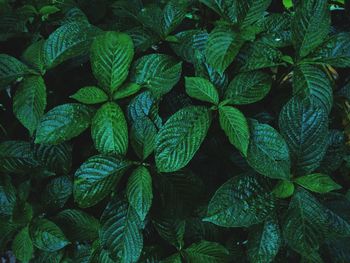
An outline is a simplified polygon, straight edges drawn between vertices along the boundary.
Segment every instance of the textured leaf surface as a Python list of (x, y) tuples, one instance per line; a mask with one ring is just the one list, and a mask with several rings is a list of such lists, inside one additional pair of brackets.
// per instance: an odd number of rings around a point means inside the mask
[(24, 79), (19, 88), (16, 92), (13, 103), (13, 110), (15, 115), (20, 122), (29, 130), (32, 135), (39, 123), (41, 118), (44, 113), (46, 106), (46, 87), (43, 78), (39, 76), (33, 76)]
[(116, 100), (128, 97), (138, 92), (142, 87), (139, 85), (135, 83), (128, 83), (124, 85), (114, 93), (113, 98), (115, 100)]
[(122, 262), (136, 262), (140, 256), (143, 246), (143, 239), (141, 231), (141, 221), (133, 207), (123, 200), (112, 200), (107, 206), (101, 217), (101, 222), (100, 239), (103, 246), (109, 251), (112, 258), (120, 260)]
[(199, 262), (208, 263), (220, 263), (227, 262), (228, 260), (229, 253), (227, 249), (223, 246), (220, 244), (215, 242), (211, 242), (203, 240), (197, 243), (193, 244), (189, 247), (185, 249), (185, 256), (189, 263), (201, 263)]
[(263, 13), (264, 13), (271, 3), (271, 0), (248, 0), (244, 1), (237, 1), (237, 6), (238, 22), (242, 28), (252, 25), (255, 22), (263, 17)]
[(29, 230), (28, 227), (24, 227), (16, 236), (13, 241), (12, 245), (12, 249), (14, 254), (16, 258), (24, 262), (28, 262), (32, 258), (34, 249), (33, 248), (33, 244), (29, 234)]
[(148, 88), (156, 97), (163, 95), (170, 91), (175, 85), (179, 81), (182, 69), (182, 63), (177, 61), (173, 58), (167, 55), (161, 54), (151, 54), (142, 57), (136, 61), (133, 67), (131, 77), (131, 81)]
[(209, 203), (207, 217), (203, 220), (225, 227), (247, 227), (262, 222), (271, 213), (274, 208), (274, 203), (272, 195), (268, 190), (262, 178), (245, 174), (243, 175), (237, 176), (229, 180), (218, 189)]
[(209, 128), (211, 121), (211, 115), (208, 109), (200, 106), (192, 106), (181, 109), (168, 119), (168, 120), (158, 133), (156, 140), (156, 151), (155, 156), (157, 168), (162, 172), (172, 172), (180, 169), (187, 165), (199, 148), (205, 137)]
[(126, 34), (109, 31), (100, 36), (95, 39), (91, 47), (91, 63), (93, 74), (103, 88), (108, 92), (113, 92), (124, 82), (128, 75), (130, 65), (134, 55), (133, 44), (132, 39)]
[(273, 190), (274, 195), (279, 198), (287, 198), (293, 195), (294, 191), (295, 188), (293, 183), (289, 181), (280, 181)]
[(35, 42), (28, 47), (24, 52), (22, 56), (24, 61), (37, 71), (42, 74), (45, 73), (45, 65), (44, 46), (45, 42), (44, 40), (40, 40), (40, 41)]
[(77, 136), (90, 126), (93, 110), (90, 108), (84, 105), (76, 103), (71, 103), (69, 104), (63, 104), (56, 107), (52, 109), (44, 115), (39, 124), (37, 128), (35, 143), (54, 144), (58, 144), (71, 139)]
[(225, 1), (219, 0), (200, 0), (200, 2), (204, 4), (210, 8), (222, 17), (229, 21), (233, 22), (233, 23), (237, 22), (237, 2), (234, 0), (223, 0)]
[(0, 54), (0, 90), (5, 88), (17, 79), (21, 77), (27, 73), (28, 72), (28, 68), (21, 62), (15, 58), (11, 56), (4, 54)]
[(326, 193), (334, 190), (338, 190), (342, 187), (332, 180), (332, 178), (327, 175), (318, 173), (314, 173), (314, 174), (307, 175), (305, 176), (299, 177), (296, 179), (296, 183), (311, 191), (319, 193)]
[(99, 155), (90, 158), (79, 167), (74, 176), (74, 198), (80, 207), (89, 207), (96, 204), (108, 195), (115, 186), (123, 174), (130, 164), (129, 162), (118, 157)]
[(219, 95), (214, 85), (209, 81), (203, 78), (199, 77), (186, 77), (185, 79), (186, 93), (190, 96), (199, 100), (200, 100), (215, 104), (218, 104), (219, 100)]
[(236, 76), (231, 82), (228, 87), (225, 94), (225, 99), (229, 99), (231, 104), (248, 104), (256, 102), (264, 98), (269, 92), (272, 84), (271, 77), (267, 74), (261, 71), (257, 71), (255, 72), (251, 72), (241, 73)]
[(61, 229), (55, 224), (51, 221), (46, 219), (38, 219), (30, 225), (29, 232), (30, 230), (30, 236), (35, 246), (40, 249), (49, 252), (53, 252), (61, 249), (69, 244), (69, 242), (64, 235)]
[(70, 96), (70, 98), (72, 98), (78, 101), (79, 102), (86, 104), (96, 104), (104, 102), (108, 100), (108, 97), (106, 93), (102, 90), (97, 87), (93, 86), (89, 86), (79, 89), (77, 92)]
[(328, 118), (324, 109), (309, 101), (301, 100), (295, 97), (285, 105), (280, 113), (279, 122), (281, 133), (285, 139), (289, 147), (294, 166), (297, 173), (303, 175), (314, 171), (319, 165), (326, 151), (327, 144), (328, 122)]
[(232, 144), (246, 156), (248, 148), (250, 135), (249, 130), (248, 124), (246, 119), (242, 112), (235, 108), (230, 106), (223, 106), (219, 108), (219, 119), (221, 127), (229, 139), (230, 143)]
[(290, 168), (291, 164), (288, 147), (286, 142), (280, 134), (273, 128), (267, 124), (261, 124), (256, 121), (252, 121), (250, 126), (251, 136), (251, 141), (249, 145), (248, 152), (248, 163), (258, 172), (264, 175), (272, 178), (287, 179), (290, 177)]
[(152, 204), (153, 195), (152, 184), (152, 177), (146, 167), (140, 166), (134, 170), (130, 177), (129, 177), (126, 190), (129, 203), (135, 210), (141, 220), (144, 221)]
[(72, 194), (73, 184), (71, 180), (68, 176), (61, 176), (53, 179), (47, 184), (42, 196), (43, 202), (47, 207), (50, 207), (58, 209), (63, 207)]
[(154, 226), (161, 238), (168, 242), (174, 246), (178, 249), (182, 249), (184, 246), (184, 238), (186, 226), (186, 222), (187, 221), (176, 218), (176, 216), (162, 216), (157, 218), (153, 221), (154, 225)]
[(161, 27), (162, 25), (162, 32), (163, 36), (167, 36), (170, 33), (182, 22), (186, 15), (186, 5), (184, 4), (180, 1), (179, 2), (175, 1), (172, 1), (168, 2), (163, 11), (163, 15), (162, 22)]
[(1, 182), (0, 189), (0, 215), (3, 216), (11, 216), (13, 213), (14, 208), (16, 204), (16, 198), (17, 200), (16, 194), (16, 190), (14, 186), (10, 183), (10, 181), (5, 178), (4, 182)]
[(124, 114), (120, 107), (114, 102), (108, 102), (103, 105), (96, 113), (92, 121), (91, 131), (91, 135), (95, 145), (96, 149), (100, 152), (105, 154), (110, 153), (114, 153), (118, 154), (123, 155), (127, 152), (128, 146), (128, 131), (127, 124), (125, 119)]

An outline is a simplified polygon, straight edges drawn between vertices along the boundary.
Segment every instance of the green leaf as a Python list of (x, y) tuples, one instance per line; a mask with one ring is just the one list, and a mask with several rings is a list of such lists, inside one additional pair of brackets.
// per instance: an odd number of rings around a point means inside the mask
[(17, 196), (16, 195), (16, 191), (15, 187), (11, 184), (10, 180), (7, 180), (10, 178), (5, 177), (3, 180), (1, 177), (0, 184), (0, 216), (11, 216), (16, 205)]
[(154, 226), (161, 238), (168, 242), (174, 246), (179, 250), (181, 250), (184, 246), (184, 240), (186, 221), (178, 218), (176, 216), (168, 214), (165, 215), (162, 215), (157, 217), (153, 222)]
[(206, 47), (206, 60), (209, 65), (216, 69), (219, 73), (223, 73), (227, 68), (231, 64), (238, 53), (244, 42), (241, 38), (239, 34), (235, 31), (229, 28), (221, 26), (216, 27), (210, 32)]
[(24, 79), (21, 84), (14, 97), (13, 106), (13, 111), (18, 120), (28, 129), (31, 135), (33, 134), (40, 121), (40, 120), (44, 113), (46, 106), (46, 87), (43, 78), (39, 76), (33, 76)]
[(332, 180), (332, 178), (327, 175), (319, 173), (315, 173), (313, 174), (312, 174), (296, 178), (295, 182), (302, 186), (303, 187), (311, 191), (318, 193), (326, 193), (334, 190), (338, 190), (342, 188), (342, 187)]
[(230, 22), (235, 23), (237, 22), (237, 1), (233, 0), (223, 0), (225, 1), (217, 0), (200, 0), (200, 2), (204, 4), (210, 8), (218, 14), (223, 18)]
[(126, 154), (128, 147), (128, 131), (127, 124), (125, 119), (124, 114), (120, 107), (114, 102), (108, 102), (103, 105), (96, 113), (92, 121), (91, 130), (91, 135), (95, 146), (98, 151), (105, 154), (110, 153), (114, 153), (122, 155)]
[(186, 93), (190, 96), (199, 100), (208, 102), (214, 104), (218, 104), (219, 102), (219, 95), (215, 87), (211, 82), (206, 79), (199, 77), (185, 77), (185, 81)]
[(230, 143), (235, 146), (238, 150), (242, 152), (244, 156), (247, 156), (247, 153), (249, 142), (250, 137), (248, 124), (246, 119), (242, 112), (235, 108), (230, 106), (220, 106), (219, 109), (219, 117), (220, 125), (229, 139)]
[(44, 57), (46, 68), (50, 69), (67, 60), (81, 55), (86, 54), (90, 47), (93, 38), (99, 34), (100, 30), (86, 22), (79, 21), (81, 22), (70, 22), (63, 25), (51, 34), (45, 42), (44, 47)]
[(202, 240), (202, 241), (193, 244), (189, 247), (185, 249), (184, 253), (186, 258), (189, 263), (219, 263), (228, 262), (229, 256), (229, 252), (225, 247), (220, 244), (219, 243)]
[(293, 0), (283, 0), (283, 4), (286, 9), (291, 9), (289, 8), (293, 7)]
[(131, 144), (134, 150), (140, 159), (144, 160), (153, 152), (155, 148), (156, 142), (157, 129), (154, 123), (147, 117), (140, 117), (133, 122), (131, 130)]
[(31, 44), (24, 52), (22, 56), (24, 61), (35, 70), (42, 75), (45, 73), (45, 65), (44, 46), (45, 42), (44, 40), (40, 40)]
[(152, 185), (152, 178), (147, 168), (141, 166), (136, 168), (131, 175), (128, 180), (126, 191), (129, 203), (135, 210), (141, 220), (144, 221), (151, 207), (152, 203), (153, 196)]
[(84, 163), (80, 167), (76, 172), (74, 176), (74, 189), (73, 191), (74, 199), (78, 204), (82, 208), (93, 206), (99, 202), (109, 194), (115, 186), (130, 164), (129, 162), (118, 157), (99, 155), (90, 158)]
[(58, 209), (63, 207), (72, 194), (73, 186), (73, 184), (71, 180), (68, 176), (61, 176), (51, 180), (46, 186), (45, 189), (42, 194), (42, 200), (46, 207)]
[(280, 113), (279, 120), (279, 124), (282, 136), (284, 137), (289, 147), (294, 166), (297, 174), (303, 175), (314, 171), (319, 165), (322, 160), (327, 148), (328, 120), (327, 114), (324, 109), (307, 100), (302, 100), (296, 97), (294, 97), (285, 105)]
[(307, 61), (310, 61), (318, 63), (323, 63), (342, 68), (350, 66), (350, 33), (346, 32), (342, 32), (332, 36), (326, 41), (313, 53), (311, 58), (304, 59)]
[(259, 225), (253, 226), (249, 231), (247, 252), (248, 256), (250, 262), (259, 262), (264, 263), (273, 262), (274, 259), (278, 252), (282, 242), (282, 239), (277, 220), (271, 217), (267, 218), (265, 222)]
[(52, 109), (44, 115), (39, 124), (37, 128), (36, 135), (35, 143), (54, 144), (58, 144), (71, 139), (79, 135), (90, 126), (91, 119), (94, 111), (87, 106), (81, 104), (75, 103), (69, 103), (60, 105)]
[(83, 242), (88, 240), (89, 241), (95, 241), (98, 237), (98, 233), (100, 225), (98, 220), (92, 216), (83, 211), (74, 209), (67, 209), (62, 211), (55, 216), (54, 221), (58, 224), (69, 239), (70, 240), (79, 241)]
[(179, 253), (175, 253), (177, 254), (174, 254), (160, 261), (160, 263), (182, 263), (181, 256), (181, 254)]
[(254, 103), (263, 99), (269, 92), (271, 87), (272, 81), (270, 75), (261, 71), (257, 71), (255, 72), (247, 72), (238, 74), (231, 82), (228, 87), (225, 94), (225, 99), (229, 100), (230, 103), (240, 105), (245, 104), (249, 104)]
[(26, 171), (30, 168), (35, 168), (38, 164), (34, 157), (33, 151), (29, 142), (19, 141), (5, 141), (0, 144), (0, 170), (6, 172), (21, 172)]
[(184, 167), (188, 164), (200, 147), (206, 135), (211, 123), (211, 113), (207, 108), (199, 106), (190, 106), (180, 110), (170, 117), (165, 124), (160, 130), (156, 139), (156, 150), (155, 154), (156, 166), (160, 172), (171, 172), (176, 171)]
[(333, 93), (331, 83), (328, 76), (324, 71), (317, 67), (313, 65), (309, 64), (300, 64), (294, 68), (293, 75), (293, 94), (303, 97), (309, 97), (322, 107), (329, 113), (331, 110), (333, 103)]
[(266, 218), (274, 210), (274, 200), (272, 195), (266, 186), (264, 178), (247, 174), (243, 174), (232, 178), (220, 187), (210, 201), (208, 206), (207, 217), (202, 220), (224, 227), (246, 227), (263, 222)]
[(29, 234), (29, 230), (28, 227), (24, 227), (16, 236), (13, 241), (12, 245), (12, 249), (13, 253), (17, 259), (23, 262), (29, 262), (31, 259), (33, 255), (33, 244)]
[(112, 200), (107, 206), (102, 215), (101, 218), (100, 240), (104, 248), (108, 250), (111, 257), (115, 260), (122, 262), (136, 262), (140, 256), (143, 246), (143, 239), (141, 231), (141, 221), (133, 207), (123, 200)]
[(178, 25), (182, 22), (186, 15), (186, 5), (182, 3), (184, 2), (178, 1), (169, 1), (164, 8), (163, 12), (162, 23), (161, 22), (162, 35), (165, 36), (169, 35), (171, 32), (175, 30)]
[(27, 74), (29, 69), (21, 62), (15, 58), (6, 54), (0, 54), (0, 90), (5, 88), (13, 82), (21, 77), (22, 77)]
[(330, 15), (328, 1), (326, 0), (301, 0), (296, 6), (295, 10), (295, 14), (292, 20), (291, 27), (292, 29), (293, 43), (300, 57), (305, 57), (324, 41), (328, 34), (330, 30)]
[(182, 62), (178, 62), (173, 58), (167, 55), (161, 54), (151, 54), (142, 57), (136, 61), (133, 67), (131, 77), (131, 81), (135, 82), (143, 87), (147, 87), (156, 97), (162, 96), (170, 91), (180, 79), (182, 68)]
[(109, 31), (100, 36), (95, 39), (91, 47), (91, 64), (93, 73), (95, 77), (104, 90), (109, 93), (112, 93), (119, 88), (121, 84), (125, 81), (128, 75), (130, 65), (134, 55), (134, 49), (132, 39), (127, 34)]
[(251, 134), (250, 139), (251, 137), (250, 143), (248, 149), (248, 156), (247, 160), (250, 166), (254, 168), (259, 173), (268, 177), (276, 179), (286, 179), (290, 178), (290, 169), (291, 163), (290, 159), (288, 146), (286, 142), (280, 134), (273, 128), (267, 124), (261, 124), (256, 121), (252, 121), (250, 127)]
[(88, 86), (80, 89), (77, 92), (70, 96), (70, 98), (77, 100), (79, 102), (86, 104), (96, 104), (106, 102), (108, 99), (108, 95), (102, 90), (95, 86)]
[(241, 28), (245, 28), (251, 25), (263, 17), (264, 13), (271, 3), (271, 0), (247, 0), (245, 1), (237, 1), (237, 6), (238, 22)]
[(32, 262), (37, 263), (60, 263), (62, 260), (64, 256), (64, 250), (62, 250), (53, 252), (38, 251), (35, 256), (35, 261)]
[(116, 100), (128, 97), (138, 92), (141, 88), (141, 86), (135, 83), (126, 83), (128, 84), (124, 85), (114, 93), (113, 98), (115, 100)]
[(287, 198), (293, 195), (294, 191), (295, 188), (293, 183), (289, 181), (287, 181), (283, 180), (285, 181), (280, 181), (273, 190), (274, 195), (279, 198)]
[(61, 249), (69, 244), (69, 242), (64, 235), (62, 231), (56, 224), (49, 220), (45, 219), (38, 219), (31, 223), (29, 228), (30, 236), (35, 246), (40, 249), (49, 252), (53, 252)]

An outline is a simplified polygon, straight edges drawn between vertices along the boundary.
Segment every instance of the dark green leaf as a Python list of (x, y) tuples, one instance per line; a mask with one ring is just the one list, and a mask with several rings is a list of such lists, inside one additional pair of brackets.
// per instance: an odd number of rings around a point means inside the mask
[(185, 249), (185, 256), (189, 263), (221, 263), (228, 262), (229, 257), (229, 253), (227, 249), (223, 246), (220, 244), (215, 242), (211, 242), (203, 240), (197, 243), (193, 244), (189, 247)]
[(132, 125), (130, 137), (131, 137), (131, 146), (132, 144), (134, 150), (140, 159), (144, 160), (145, 159), (154, 151), (155, 147), (155, 141), (157, 133), (157, 129), (153, 122), (147, 117), (140, 117), (134, 121)]
[(184, 238), (186, 222), (187, 221), (179, 219), (173, 216), (162, 216), (156, 218), (153, 223), (158, 233), (161, 237), (163, 239), (171, 244), (180, 250), (184, 247)]
[(58, 209), (63, 207), (71, 195), (72, 194), (73, 184), (71, 180), (68, 176), (63, 176), (52, 179), (48, 184), (47, 184), (42, 196), (43, 203), (48, 207)]
[(248, 27), (258, 20), (262, 18), (264, 13), (271, 3), (271, 0), (247, 0), (245, 1), (237, 1), (237, 6), (238, 22), (242, 28)]
[(28, 74), (28, 69), (25, 65), (15, 58), (11, 56), (4, 54), (0, 54), (0, 90), (5, 88), (13, 82), (26, 74)]

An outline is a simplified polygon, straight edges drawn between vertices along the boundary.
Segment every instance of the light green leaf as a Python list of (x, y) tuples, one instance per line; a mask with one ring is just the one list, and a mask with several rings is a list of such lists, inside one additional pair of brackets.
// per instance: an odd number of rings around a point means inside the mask
[(342, 188), (341, 186), (332, 180), (332, 178), (327, 175), (319, 173), (316, 173), (312, 174), (296, 178), (295, 182), (305, 188), (311, 191), (318, 193), (326, 193), (334, 190), (338, 190)]
[(14, 97), (13, 106), (13, 111), (18, 120), (28, 129), (31, 135), (33, 134), (40, 121), (40, 120), (44, 113), (46, 106), (46, 87), (43, 78), (39, 76), (33, 76), (24, 79), (21, 84)]
[(0, 54), (0, 90), (5, 88), (13, 82), (23, 76), (29, 73), (28, 71), (29, 69), (21, 62), (15, 58), (6, 54)]
[(91, 135), (95, 146), (98, 151), (105, 154), (110, 153), (114, 153), (122, 155), (126, 154), (128, 147), (128, 131), (127, 124), (125, 119), (124, 114), (120, 107), (114, 102), (108, 102), (103, 105), (97, 112), (94, 117), (92, 121), (91, 131)]
[(248, 27), (263, 17), (264, 13), (271, 3), (271, 0), (246, 0), (244, 1), (237, 1), (237, 8), (238, 22), (241, 28), (245, 28)]
[(324, 71), (317, 67), (313, 65), (309, 64), (300, 64), (294, 68), (293, 75), (293, 94), (303, 97), (309, 97), (322, 107), (329, 113), (331, 110), (333, 103), (333, 93), (331, 83), (328, 76)]
[(251, 134), (250, 139), (251, 137), (250, 143), (248, 149), (248, 156), (247, 160), (250, 166), (252, 166), (255, 170), (261, 174), (271, 178), (278, 179), (286, 179), (290, 178), (290, 169), (291, 163), (289, 153), (288, 145), (280, 134), (272, 127), (267, 124), (261, 124), (256, 121), (252, 121), (250, 127)]
[(31, 223), (29, 228), (30, 236), (35, 246), (40, 249), (49, 252), (53, 252), (61, 249), (69, 244), (69, 242), (64, 235), (61, 229), (55, 224), (51, 221), (46, 219), (38, 219)]
[(235, 108), (230, 106), (220, 106), (219, 109), (219, 117), (220, 125), (229, 139), (230, 143), (235, 146), (238, 150), (242, 152), (244, 156), (247, 156), (247, 152), (249, 143), (250, 136), (248, 124), (246, 119), (242, 112)]
[(23, 262), (29, 262), (33, 256), (33, 252), (34, 250), (32, 241), (30, 237), (29, 232), (28, 226), (22, 229), (16, 236), (13, 241), (12, 246), (12, 250), (14, 254), (15, 257), (19, 260)]
[(221, 263), (228, 262), (229, 260), (229, 252), (225, 247), (218, 243), (203, 240), (199, 242), (192, 244), (190, 247), (186, 248), (184, 252), (185, 256), (189, 263)]
[(300, 57), (305, 57), (324, 41), (328, 34), (330, 29), (330, 15), (328, 1), (326, 0), (302, 0), (296, 5), (295, 10), (295, 14), (292, 20), (291, 26), (292, 30), (293, 42), (296, 49)]
[(36, 135), (35, 143), (54, 144), (58, 144), (71, 139), (79, 135), (90, 126), (91, 119), (94, 111), (87, 106), (81, 104), (75, 103), (69, 103), (60, 105), (52, 109), (44, 115), (39, 124), (37, 128)]
[(114, 93), (113, 98), (115, 100), (116, 100), (128, 97), (138, 92), (141, 88), (141, 86), (135, 83), (126, 83), (128, 84), (124, 85), (121, 87)]
[(302, 100), (296, 97), (294, 97), (285, 105), (280, 113), (279, 122), (280, 130), (288, 145), (295, 169), (296, 174), (300, 175), (304, 175), (313, 171), (318, 167), (324, 156), (327, 148), (328, 120), (327, 114), (323, 108), (307, 100)]
[(125, 81), (128, 75), (130, 65), (134, 55), (134, 49), (132, 39), (127, 34), (109, 31), (100, 36), (95, 39), (91, 47), (91, 64), (93, 73), (95, 77), (99, 82), (103, 89), (109, 93), (112, 93), (119, 88), (121, 84)]
[(246, 227), (263, 222), (270, 214), (274, 208), (274, 200), (272, 194), (268, 189), (264, 180), (264, 178), (247, 174), (236, 176), (229, 180), (218, 189), (210, 201), (208, 206), (207, 217), (202, 220), (224, 227)]
[(44, 46), (45, 42), (44, 40), (40, 40), (31, 44), (24, 52), (22, 56), (24, 61), (42, 75), (45, 73), (45, 65)]
[(70, 197), (72, 193), (73, 188), (73, 184), (71, 180), (68, 176), (61, 176), (53, 179), (46, 185), (45, 189), (42, 194), (42, 198), (43, 202), (46, 207), (58, 209), (63, 207), (67, 201)]
[(156, 150), (155, 154), (156, 166), (160, 172), (171, 172), (179, 170), (188, 164), (201, 145), (206, 135), (211, 123), (211, 114), (208, 108), (197, 106), (190, 106), (180, 110), (170, 117), (158, 133), (156, 140)]
[(186, 93), (190, 96), (199, 100), (205, 101), (210, 103), (217, 104), (219, 103), (219, 96), (218, 92), (215, 87), (211, 82), (206, 79), (199, 77), (185, 77), (185, 81)]
[(86, 104), (96, 104), (106, 102), (108, 99), (108, 95), (102, 90), (95, 86), (88, 86), (80, 89), (77, 92), (70, 96), (70, 98), (77, 100), (79, 102)]
[(124, 263), (135, 262), (139, 259), (143, 246), (143, 238), (141, 228), (142, 223), (133, 207), (123, 200), (112, 200), (107, 206), (102, 215), (101, 218), (100, 240), (104, 248), (107, 249), (110, 255), (113, 259)]
[(100, 33), (99, 29), (91, 25), (86, 22), (81, 21), (79, 22), (70, 22), (63, 25), (51, 34), (45, 42), (44, 47), (44, 57), (46, 68), (50, 69), (67, 60), (81, 55), (86, 54), (90, 47), (92, 40)]
[(269, 263), (273, 261), (279, 250), (280, 246), (282, 242), (282, 239), (277, 220), (272, 217), (267, 218), (265, 222), (259, 225), (256, 225), (249, 229), (248, 244), (247, 251), (249, 262)]
[(146, 87), (157, 97), (161, 96), (169, 92), (175, 85), (179, 80), (181, 75), (182, 67), (182, 63), (177, 61), (173, 58), (167, 55), (161, 54), (151, 54), (142, 57), (136, 61), (133, 67), (131, 77), (131, 81), (132, 81), (144, 87)]
[(239, 105), (244, 104), (249, 104), (254, 103), (263, 99), (269, 92), (271, 87), (272, 81), (270, 75), (261, 71), (257, 71), (255, 72), (247, 72), (238, 74), (231, 82), (228, 87), (225, 94), (225, 99), (229, 100), (230, 103)]
[(235, 31), (229, 28), (221, 26), (218, 26), (210, 32), (206, 47), (206, 60), (209, 65), (216, 69), (219, 73), (223, 73), (230, 64), (231, 64), (238, 53), (244, 42), (241, 38), (239, 34)]
[(146, 167), (140, 166), (134, 170), (130, 177), (129, 177), (126, 190), (129, 203), (135, 210), (138, 215), (142, 221), (144, 221), (151, 207), (152, 203), (153, 196), (152, 185), (152, 177)]
[(273, 190), (274, 195), (279, 198), (287, 198), (293, 195), (294, 191), (295, 188), (293, 183), (292, 182), (283, 180), (284, 181), (280, 181)]
[(74, 176), (74, 189), (73, 191), (74, 199), (78, 204), (82, 208), (93, 206), (99, 202), (108, 195), (115, 186), (130, 164), (131, 163), (118, 157), (99, 155), (90, 158), (79, 167)]
[(291, 9), (289, 8), (293, 7), (293, 0), (283, 0), (283, 4), (286, 9)]

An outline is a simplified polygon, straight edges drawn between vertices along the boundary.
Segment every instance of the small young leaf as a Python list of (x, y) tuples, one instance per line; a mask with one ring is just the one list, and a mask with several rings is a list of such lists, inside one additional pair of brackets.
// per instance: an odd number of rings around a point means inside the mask
[(287, 198), (293, 195), (294, 191), (294, 187), (295, 188), (293, 183), (288, 181), (282, 180), (284, 181), (280, 181), (273, 190), (274, 195), (279, 198)]
[(32, 241), (29, 234), (29, 230), (28, 227), (24, 227), (16, 236), (13, 241), (12, 245), (12, 249), (14, 254), (16, 258), (23, 262), (29, 262), (31, 259), (33, 255), (34, 250)]
[(299, 177), (294, 181), (303, 187), (311, 191), (319, 193), (326, 193), (335, 190), (341, 189), (341, 186), (336, 183), (332, 180), (332, 178), (327, 175), (318, 173), (308, 175), (300, 177)]
[(96, 104), (106, 102), (108, 99), (108, 95), (102, 90), (97, 87), (93, 86), (89, 86), (79, 89), (77, 92), (70, 96), (70, 98), (77, 100), (79, 102), (86, 104)]

